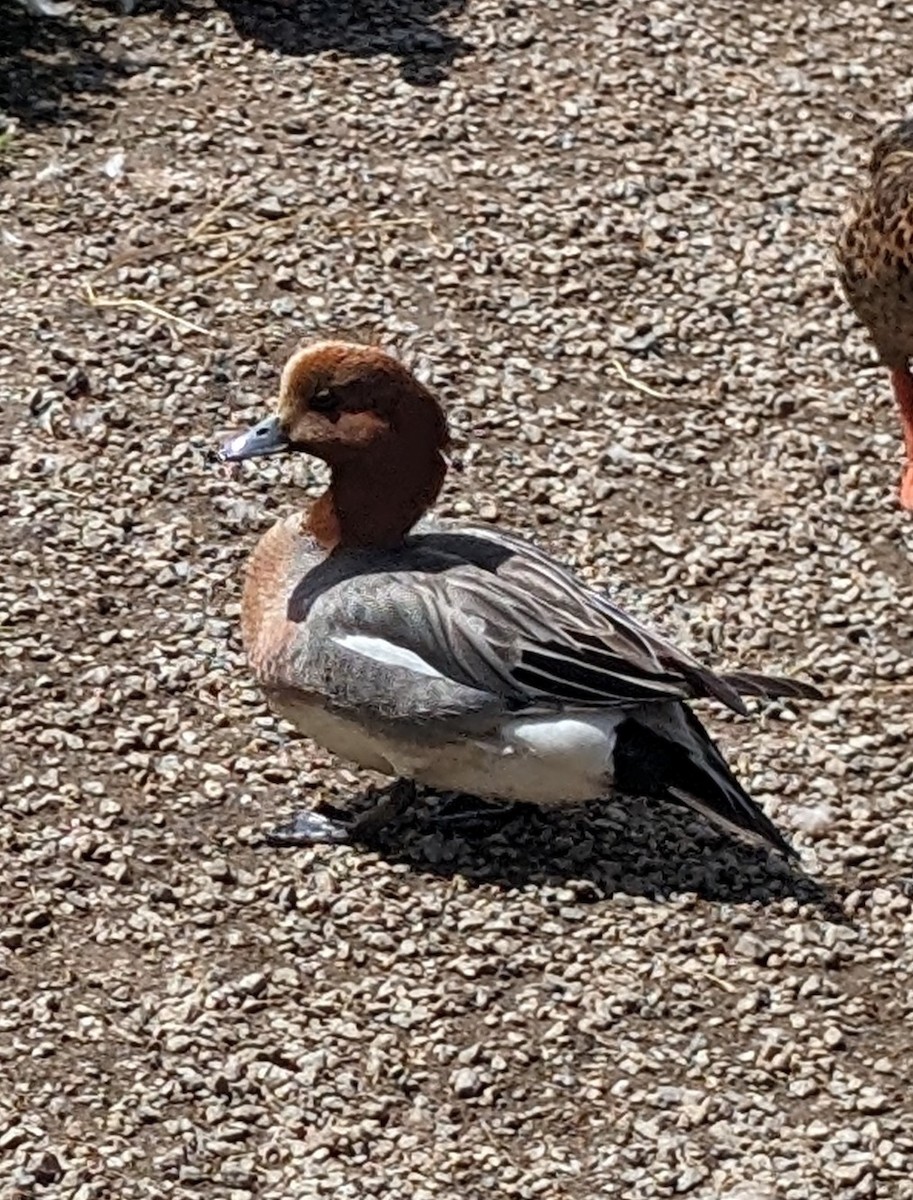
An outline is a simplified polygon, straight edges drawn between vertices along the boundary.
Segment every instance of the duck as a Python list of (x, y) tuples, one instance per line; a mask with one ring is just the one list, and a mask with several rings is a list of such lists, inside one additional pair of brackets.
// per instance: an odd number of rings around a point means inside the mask
[(418, 784), (450, 797), (471, 796), (488, 806), (530, 805), (546, 809), (585, 804), (615, 794), (682, 803), (722, 829), (792, 858), (797, 853), (764, 811), (743, 789), (687, 700), (713, 699), (747, 716), (743, 695), (821, 699), (813, 684), (747, 671), (719, 675), (644, 625), (529, 539), (495, 525), (467, 523), (430, 516), (448, 470), (451, 440), (440, 400), (400, 359), (377, 346), (327, 340), (298, 349), (285, 364), (273, 413), (223, 443), (215, 457), (230, 464), (267, 456), (305, 454), (329, 465), (329, 484), (304, 511), (283, 516), (261, 537), (248, 560), (242, 590), (240, 635), (249, 665), (273, 712), (339, 759), (398, 781), (385, 797), (357, 816), (326, 804), (301, 811), (276, 834), (283, 845), (366, 840), (414, 801)]
[(837, 231), (836, 256), (840, 281), (850, 306), (868, 330), (880, 360), (889, 372), (902, 427), (906, 458), (900, 485), (900, 506), (913, 511), (913, 376), (909, 367), (913, 349), (913, 118), (884, 127), (873, 141), (865, 183), (852, 198)]

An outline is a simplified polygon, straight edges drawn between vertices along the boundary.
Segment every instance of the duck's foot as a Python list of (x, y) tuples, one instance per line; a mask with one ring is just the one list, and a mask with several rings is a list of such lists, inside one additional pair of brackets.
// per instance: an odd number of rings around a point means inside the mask
[(295, 814), (290, 821), (277, 826), (265, 835), (265, 840), (268, 845), (279, 847), (287, 847), (306, 846), (318, 844), (343, 844), (352, 841), (352, 820), (334, 819), (316, 811), (305, 810)]
[(471, 796), (455, 793), (445, 798), (443, 803), (433, 819), (434, 823), (447, 829), (464, 829), (470, 833), (485, 832), (492, 833), (504, 828), (518, 818), (529, 814), (535, 811), (535, 806), (529, 803), (517, 802), (490, 803)]
[(900, 496), (900, 502), (902, 507), (909, 511), (913, 510), (913, 462), (908, 462), (905, 466), (901, 481)]
[(321, 844), (343, 844), (369, 840), (415, 802), (416, 788), (412, 781), (399, 779), (386, 793), (380, 793), (376, 803), (356, 815), (326, 802), (314, 810), (304, 810), (295, 814), (291, 821), (276, 827), (266, 835), (267, 843), (274, 846), (291, 847)]

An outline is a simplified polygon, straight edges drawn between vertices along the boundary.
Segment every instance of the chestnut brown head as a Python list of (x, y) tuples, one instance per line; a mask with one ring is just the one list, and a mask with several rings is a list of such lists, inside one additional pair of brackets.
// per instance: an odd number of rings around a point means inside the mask
[(447, 449), (449, 440), (446, 420), (437, 400), (402, 363), (375, 347), (339, 342), (322, 342), (296, 352), (283, 369), (275, 415), (225, 443), (219, 455), (224, 461), (238, 461), (256, 456), (302, 452), (321, 458), (332, 466), (363, 457), (377, 461), (392, 455), (406, 459), (416, 455), (436, 457)]

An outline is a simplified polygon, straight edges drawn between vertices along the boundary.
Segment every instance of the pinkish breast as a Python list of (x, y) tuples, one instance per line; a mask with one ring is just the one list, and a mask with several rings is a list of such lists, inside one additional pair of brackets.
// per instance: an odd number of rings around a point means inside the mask
[(248, 562), (242, 595), (241, 612), (242, 638), (247, 657), (255, 675), (260, 682), (266, 683), (279, 678), (281, 664), (295, 635), (296, 627), (287, 617), (288, 602), (296, 580), (297, 543), (300, 539), (298, 519), (286, 519), (276, 523), (258, 542)]

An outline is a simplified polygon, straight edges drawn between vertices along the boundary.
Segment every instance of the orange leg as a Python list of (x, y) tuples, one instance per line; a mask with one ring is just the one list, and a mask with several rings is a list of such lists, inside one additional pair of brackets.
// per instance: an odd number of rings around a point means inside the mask
[(900, 493), (901, 504), (905, 509), (913, 510), (913, 377), (908, 367), (892, 369), (891, 376), (895, 397), (900, 412), (907, 459), (902, 477)]

